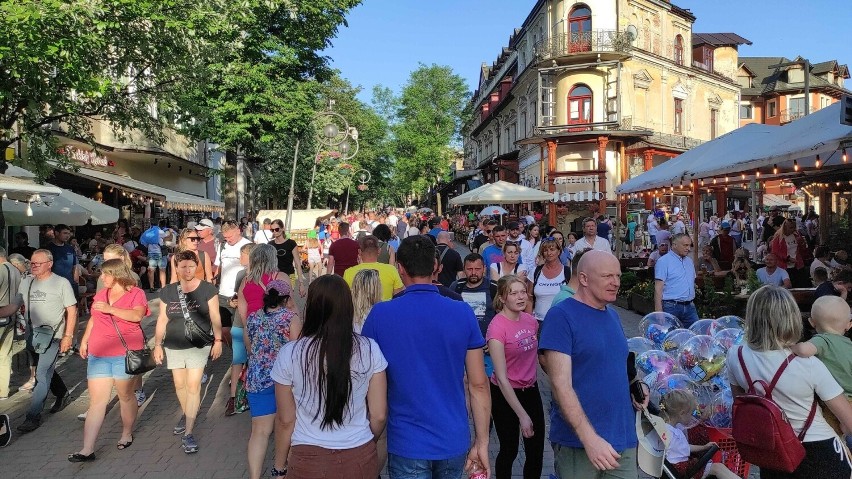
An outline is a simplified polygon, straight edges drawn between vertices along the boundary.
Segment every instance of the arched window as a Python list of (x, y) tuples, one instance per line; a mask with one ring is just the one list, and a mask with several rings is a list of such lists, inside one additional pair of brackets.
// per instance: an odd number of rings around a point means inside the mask
[(684, 64), (684, 53), (683, 38), (680, 34), (675, 37), (674, 52), (674, 59), (676, 64), (683, 66)]
[(592, 103), (593, 95), (591, 89), (587, 86), (583, 84), (577, 84), (570, 90), (568, 100), (568, 124), (586, 124), (591, 123), (593, 118)]
[(568, 20), (569, 26), (569, 52), (578, 52), (591, 51), (592, 31), (592, 21), (590, 8), (584, 5), (580, 5), (575, 7), (570, 11)]

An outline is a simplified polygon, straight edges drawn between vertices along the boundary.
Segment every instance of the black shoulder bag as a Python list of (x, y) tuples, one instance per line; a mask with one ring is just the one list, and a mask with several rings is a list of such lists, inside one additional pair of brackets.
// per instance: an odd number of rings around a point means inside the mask
[(214, 341), (213, 335), (199, 326), (192, 318), (188, 310), (186, 297), (181, 288), (179, 282), (177, 285), (177, 292), (184, 318), (184, 332), (186, 340), (196, 348), (202, 348), (210, 344)]
[(136, 350), (130, 350), (118, 327), (114, 316), (110, 315), (114, 326), (120, 340), (126, 351), (125, 358), (125, 372), (130, 375), (136, 375), (143, 374), (156, 368), (156, 363), (150, 350), (147, 345), (147, 339), (140, 323), (140, 328), (143, 338), (143, 345), (142, 349)]

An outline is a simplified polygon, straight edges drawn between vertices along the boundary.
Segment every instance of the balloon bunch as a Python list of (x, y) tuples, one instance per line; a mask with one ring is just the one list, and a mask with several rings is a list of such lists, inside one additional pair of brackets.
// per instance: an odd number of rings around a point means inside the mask
[(677, 318), (667, 313), (655, 312), (644, 316), (639, 325), (642, 336), (628, 339), (628, 349), (636, 353), (636, 368), (646, 384), (650, 385), (650, 401), (657, 406), (663, 395), (672, 390), (679, 389), (691, 392), (697, 399), (701, 422), (712, 427), (727, 428), (731, 427), (732, 398), (725, 363), (728, 350), (732, 347), (742, 344), (744, 337), (744, 321), (736, 316), (725, 316), (715, 319), (703, 319), (694, 323), (689, 329), (685, 329)]

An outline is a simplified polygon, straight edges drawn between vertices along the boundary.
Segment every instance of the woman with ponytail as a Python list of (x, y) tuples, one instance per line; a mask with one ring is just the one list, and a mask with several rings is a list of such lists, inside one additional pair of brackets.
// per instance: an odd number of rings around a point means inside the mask
[(353, 332), (353, 301), (349, 286), (341, 276), (323, 275), (310, 284), (307, 297), (305, 317), (301, 338), (284, 346), (274, 364), (271, 377), (275, 381), (278, 417), (287, 429), (283, 435), (289, 455), (288, 478), (343, 477), (350, 479), (375, 479), (379, 474), (376, 441), (384, 429), (387, 416), (387, 382), (385, 372), (387, 363), (377, 344), (373, 340)]
[(283, 425), (279, 421), (275, 421), (276, 407), (274, 384), (270, 376), (275, 359), (285, 343), (296, 338), (297, 333), (290, 328), (293, 322), (298, 320), (292, 298), (292, 290), (288, 279), (273, 279), (266, 284), (262, 308), (250, 314), (246, 321), (243, 336), (248, 352), (248, 367), (246, 377), (246, 388), (252, 421), (252, 430), (248, 445), (248, 459), (250, 479), (260, 479), (270, 434), (275, 431), (275, 454), (273, 468), (271, 473), (272, 477), (283, 477), (286, 473), (285, 431)]

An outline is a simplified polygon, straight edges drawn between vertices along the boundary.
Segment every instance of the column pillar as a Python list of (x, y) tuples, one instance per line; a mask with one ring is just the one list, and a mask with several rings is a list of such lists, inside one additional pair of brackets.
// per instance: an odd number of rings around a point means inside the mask
[[(553, 182), (554, 177), (554, 173), (556, 169), (556, 157), (557, 143), (553, 140), (548, 140), (546, 144), (547, 150), (547, 187), (549, 192), (554, 193), (555, 191), (555, 186)], [(548, 208), (549, 225), (557, 225), (556, 202), (550, 202)], [(542, 181), (546, 180), (542, 177)]]
[[(599, 183), (599, 192), (606, 193), (607, 191), (607, 185), (606, 176), (607, 172), (606, 165), (606, 147), (610, 138), (603, 136), (599, 136), (597, 140), (598, 146), (598, 166), (597, 164)], [(599, 214), (606, 214), (607, 201), (605, 197), (599, 201)]]
[(727, 211), (727, 204), (726, 200), (727, 198), (725, 190), (722, 188), (717, 188), (714, 192), (715, 197), (716, 201), (716, 210), (715, 214), (721, 218)]
[[(653, 150), (644, 150), (644, 171), (649, 171), (653, 166), (653, 157), (654, 155)], [(654, 206), (654, 199), (652, 195), (647, 195), (645, 198), (645, 209), (649, 210), (653, 210)]]

